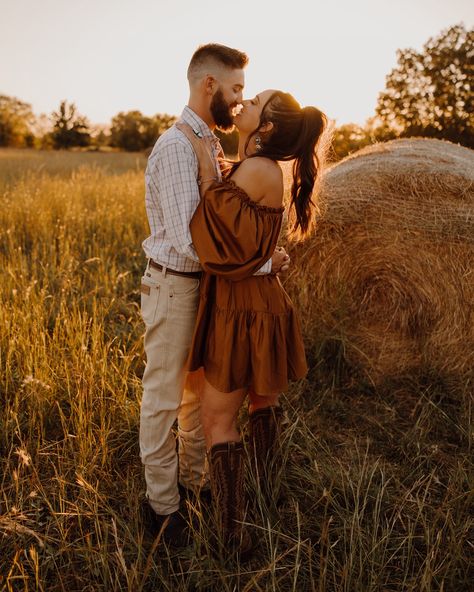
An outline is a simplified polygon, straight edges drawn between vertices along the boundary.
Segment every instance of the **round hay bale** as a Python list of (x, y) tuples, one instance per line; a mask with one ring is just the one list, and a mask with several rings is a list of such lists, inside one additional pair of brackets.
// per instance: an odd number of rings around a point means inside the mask
[(368, 147), (348, 157), (328, 170), (324, 176), (321, 189), (322, 205), (320, 218), (313, 234), (303, 242), (289, 245), (292, 256), (292, 269), (285, 284), (299, 307), (308, 344), (327, 371), (344, 370), (375, 385), (407, 377), (438, 379), (463, 385), (463, 390), (472, 381), (474, 365), (474, 151), (439, 140), (411, 139), (393, 141)]

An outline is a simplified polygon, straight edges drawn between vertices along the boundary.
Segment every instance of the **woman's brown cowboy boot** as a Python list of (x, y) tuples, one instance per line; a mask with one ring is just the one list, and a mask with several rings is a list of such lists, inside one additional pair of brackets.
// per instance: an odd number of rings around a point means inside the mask
[(281, 406), (271, 406), (269, 407), (260, 409), (249, 415), (249, 436), (250, 454), (252, 458), (261, 492), (267, 496), (273, 491), (271, 475), (268, 467), (273, 463), (275, 454), (278, 448), (281, 431), (283, 412)]
[(246, 507), (244, 489), (244, 448), (242, 442), (226, 442), (213, 445), (208, 452), (212, 500), (215, 507), (222, 546), (221, 553), (226, 555), (230, 552), (238, 552), (241, 561), (245, 561), (250, 558), (253, 546), (249, 530), (241, 523), (245, 519)]

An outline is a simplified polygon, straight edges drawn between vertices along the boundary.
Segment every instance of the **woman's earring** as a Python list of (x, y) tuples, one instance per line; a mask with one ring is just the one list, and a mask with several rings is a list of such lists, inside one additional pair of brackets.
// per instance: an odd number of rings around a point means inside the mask
[(258, 152), (262, 150), (262, 141), (260, 136), (258, 134), (255, 138), (255, 150)]

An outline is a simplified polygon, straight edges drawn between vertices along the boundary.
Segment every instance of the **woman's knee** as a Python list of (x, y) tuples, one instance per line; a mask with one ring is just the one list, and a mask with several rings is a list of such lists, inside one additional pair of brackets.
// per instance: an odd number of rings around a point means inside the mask
[(227, 412), (218, 411), (211, 409), (202, 408), (201, 411), (202, 422), (203, 428), (205, 432), (210, 432), (217, 427), (231, 429), (236, 423), (237, 418), (234, 414)]

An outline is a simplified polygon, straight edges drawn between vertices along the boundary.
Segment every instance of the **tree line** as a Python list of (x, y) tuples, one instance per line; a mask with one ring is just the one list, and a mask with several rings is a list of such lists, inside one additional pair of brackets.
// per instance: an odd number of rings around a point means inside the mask
[(474, 149), (474, 96), (473, 92), (474, 70), (474, 31), (466, 29), (464, 25), (460, 24), (443, 31), (436, 37), (429, 39), (420, 53), (412, 49), (398, 50), (397, 55), (397, 66), (386, 76), (386, 88), (379, 95), (374, 116), (363, 126), (348, 123), (336, 129), (333, 140), (333, 147), (336, 159), (372, 143), (406, 137), (426, 137), (447, 140)]
[(51, 113), (49, 117), (36, 118), (30, 105), (14, 97), (0, 95), (0, 147), (32, 147), (45, 149), (96, 148), (110, 147), (128, 151), (142, 151), (153, 145), (157, 138), (174, 123), (176, 117), (162, 113), (151, 117), (144, 116), (140, 111), (119, 112), (112, 120), (110, 127), (93, 127), (85, 116), (79, 113), (75, 104), (67, 101), (61, 101), (58, 110)]
[[(397, 51), (397, 66), (386, 76), (386, 88), (379, 94), (374, 115), (362, 126), (350, 123), (335, 128), (332, 142), (331, 157), (336, 160), (371, 143), (397, 138), (418, 136), (443, 139), (474, 148), (474, 96), (472, 91), (474, 70), (474, 31), (460, 24), (443, 31), (437, 36), (429, 39), (420, 52), (409, 48)], [(0, 95), (0, 146), (66, 149), (77, 147), (101, 149), (105, 147), (129, 151), (142, 151), (151, 148), (158, 137), (176, 121), (176, 117), (166, 114), (159, 114), (149, 117), (136, 110), (118, 113), (107, 128), (94, 128), (84, 116), (79, 113), (75, 104), (62, 100), (58, 109), (46, 118), (36, 118), (30, 105), (14, 97)], [(237, 153), (238, 133), (225, 134), (218, 132), (226, 154)]]

